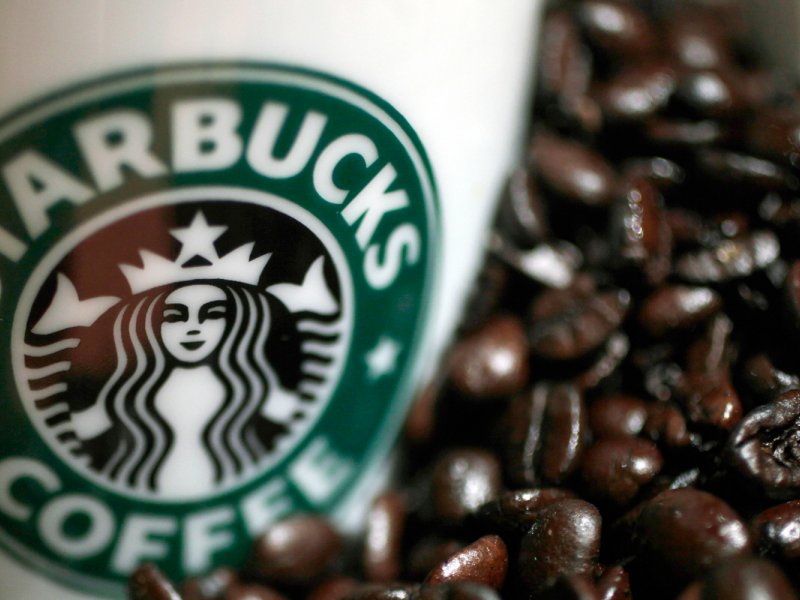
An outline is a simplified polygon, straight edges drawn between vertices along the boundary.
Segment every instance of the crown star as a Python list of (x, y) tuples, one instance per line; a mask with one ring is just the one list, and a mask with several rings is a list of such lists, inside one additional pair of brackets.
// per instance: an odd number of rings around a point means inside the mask
[[(246, 243), (220, 257), (214, 245), (215, 241), (227, 230), (226, 226), (209, 224), (202, 212), (198, 211), (188, 227), (170, 230), (170, 234), (183, 244), (177, 260), (173, 261), (145, 249), (139, 251), (142, 267), (125, 264), (119, 266), (134, 294), (165, 285), (185, 283), (195, 280), (221, 280), (238, 282), (256, 286), (271, 254), (267, 254), (251, 259), (255, 242)], [(199, 255), (209, 263), (197, 266), (185, 266), (188, 260)]]
[(212, 263), (217, 256), (214, 242), (229, 228), (225, 226), (210, 226), (202, 212), (198, 211), (188, 227), (170, 230), (170, 234), (182, 244), (182, 249), (176, 263), (181, 264), (198, 255)]

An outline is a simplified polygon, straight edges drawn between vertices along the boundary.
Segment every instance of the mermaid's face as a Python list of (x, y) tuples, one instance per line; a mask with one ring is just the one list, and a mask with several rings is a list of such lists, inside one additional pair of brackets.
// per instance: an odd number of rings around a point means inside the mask
[(193, 364), (206, 359), (218, 346), (224, 334), (226, 323), (226, 296), (220, 288), (205, 284), (196, 284), (178, 288), (169, 294), (165, 300), (161, 330), (161, 336), (165, 347), (174, 358), (183, 363)]

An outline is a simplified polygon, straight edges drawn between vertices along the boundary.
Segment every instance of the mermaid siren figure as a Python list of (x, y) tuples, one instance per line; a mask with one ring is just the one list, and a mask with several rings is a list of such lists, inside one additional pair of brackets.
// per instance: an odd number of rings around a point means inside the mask
[[(262, 468), (292, 431), (309, 419), (315, 398), (312, 388), (283, 382), (270, 351), (275, 335), (283, 339), (302, 338), (303, 321), (334, 325), (343, 311), (325, 276), (325, 253), (310, 262), (302, 282), (274, 283), (261, 290), (259, 283), (273, 253), (252, 257), (254, 243), (245, 243), (220, 256), (215, 243), (228, 227), (209, 223), (201, 210), (196, 210), (189, 225), (168, 230), (181, 247), (174, 261), (149, 250), (139, 249), (141, 266), (126, 264), (118, 265), (130, 289), (130, 297), (105, 296), (79, 300), (75, 285), (65, 273), (58, 272), (51, 302), (30, 331), (43, 336), (68, 335), (75, 339), (72, 358), (62, 369), (72, 369), (74, 361), (87, 362), (77, 354), (108, 348), (106, 375), (92, 386), (81, 386), (80, 382), (50, 386), (51, 394), (38, 396), (44, 411), (68, 404), (70, 408), (58, 436), (91, 473), (115, 487), (171, 499), (198, 498), (225, 487)], [(332, 375), (320, 357), (313, 379), (320, 382)], [(336, 343), (336, 334), (312, 341), (313, 348)], [(81, 396), (81, 400), (64, 401), (70, 394)]]

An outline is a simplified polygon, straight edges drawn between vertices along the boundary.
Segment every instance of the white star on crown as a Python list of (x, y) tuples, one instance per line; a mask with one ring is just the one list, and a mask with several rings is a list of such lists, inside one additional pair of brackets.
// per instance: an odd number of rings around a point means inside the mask
[[(172, 261), (148, 250), (139, 250), (142, 263), (142, 268), (124, 264), (119, 266), (134, 294), (165, 285), (198, 280), (224, 280), (256, 285), (271, 255), (268, 253), (251, 260), (251, 254), (255, 244), (251, 242), (243, 245), (220, 257), (213, 243), (227, 230), (226, 226), (210, 226), (202, 212), (198, 211), (188, 227), (170, 230), (170, 234), (183, 244), (177, 260)], [(205, 260), (206, 264), (187, 266), (187, 262), (198, 256)]]

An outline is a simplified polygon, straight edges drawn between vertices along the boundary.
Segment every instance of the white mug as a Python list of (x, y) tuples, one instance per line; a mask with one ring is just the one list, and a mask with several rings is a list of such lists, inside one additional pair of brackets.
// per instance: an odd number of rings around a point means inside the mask
[(154, 561), (175, 579), (243, 560), (252, 536), (293, 511), (328, 513), (341, 528), (353, 527), (375, 489), (411, 396), (448, 339), (481, 256), (494, 201), (520, 150), (534, 60), (537, 1), (323, 0), (137, 0), (30, 0), (0, 3), (0, 360), (4, 366), (0, 431), (0, 598), (95, 598), (121, 595), (126, 576), (142, 561)]

